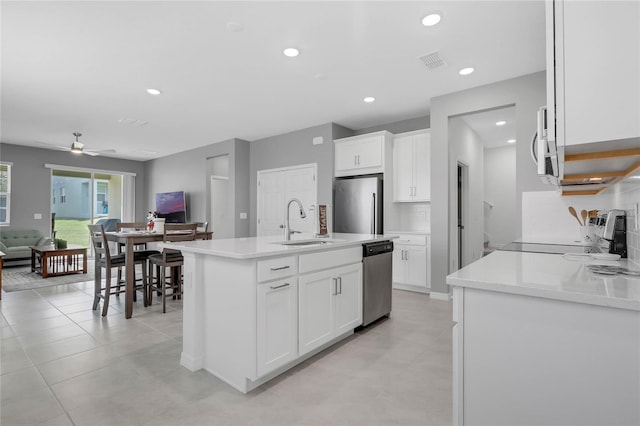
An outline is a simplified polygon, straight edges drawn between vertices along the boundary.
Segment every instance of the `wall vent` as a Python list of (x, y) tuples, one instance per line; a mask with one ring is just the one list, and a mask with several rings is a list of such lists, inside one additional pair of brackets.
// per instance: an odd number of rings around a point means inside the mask
[(441, 58), (439, 52), (435, 51), (417, 58), (420, 59), (428, 69), (432, 70), (437, 69), (443, 67), (447, 65), (445, 61)]

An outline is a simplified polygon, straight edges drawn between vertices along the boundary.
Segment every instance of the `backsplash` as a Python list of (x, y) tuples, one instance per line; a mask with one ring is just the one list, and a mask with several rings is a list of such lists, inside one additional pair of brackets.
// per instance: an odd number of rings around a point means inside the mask
[(615, 208), (625, 210), (627, 214), (627, 245), (628, 259), (640, 266), (640, 230), (635, 228), (635, 205), (640, 202), (640, 190), (627, 192), (593, 196), (576, 196), (564, 197), (555, 191), (523, 192), (522, 197), (522, 239), (529, 242), (572, 243), (579, 241), (579, 224), (568, 212), (568, 207), (573, 206), (578, 213), (583, 209), (587, 210), (600, 209), (608, 210)]
[(397, 211), (399, 215), (400, 224), (400, 229), (396, 229), (395, 231), (409, 232), (419, 232), (430, 233), (431, 213), (431, 207), (430, 203), (397, 203)]

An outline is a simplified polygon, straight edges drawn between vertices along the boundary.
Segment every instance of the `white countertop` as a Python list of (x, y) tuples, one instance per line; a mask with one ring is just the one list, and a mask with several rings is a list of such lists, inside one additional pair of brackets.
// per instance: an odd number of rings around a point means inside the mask
[[(318, 238), (319, 241), (326, 241), (326, 244), (308, 245), (283, 245), (278, 243), (283, 241), (283, 236), (235, 238), (229, 239), (195, 240), (197, 241), (166, 243), (173, 248), (178, 248), (182, 251), (236, 259), (249, 259), (329, 250), (363, 244), (369, 242), (391, 240), (399, 237), (391, 234), (379, 235), (334, 233), (328, 238)], [(307, 237), (292, 238), (291, 242), (308, 240)]]
[(620, 275), (609, 276), (596, 274), (587, 269), (587, 265), (596, 263), (622, 266), (634, 270), (640, 269), (636, 264), (624, 259), (619, 261), (569, 260), (561, 255), (504, 251), (497, 250), (473, 263), (449, 275), (446, 282), (450, 285), (560, 300), (640, 311), (640, 277), (632, 277)]

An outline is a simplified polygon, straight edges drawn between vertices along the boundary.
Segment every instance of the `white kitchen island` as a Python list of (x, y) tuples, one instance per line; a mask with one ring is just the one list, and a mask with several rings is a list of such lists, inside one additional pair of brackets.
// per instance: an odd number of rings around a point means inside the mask
[[(453, 349), (454, 425), (595, 425), (640, 424), (640, 278), (601, 275), (591, 272), (586, 266), (596, 261), (574, 261), (560, 255), (503, 251), (495, 252), (448, 276), (447, 283), (453, 286), (454, 309)], [(608, 262), (638, 270), (639, 266), (626, 261)]]
[(184, 256), (183, 337), (182, 365), (193, 371), (203, 368), (242, 392), (247, 392), (349, 335), (362, 323), (362, 243), (389, 240), (397, 237), (391, 236), (352, 234), (334, 234), (328, 239), (294, 241), (289, 245), (282, 244), (282, 237), (261, 237), (196, 241), (184, 243), (170, 243), (171, 247), (180, 249)]

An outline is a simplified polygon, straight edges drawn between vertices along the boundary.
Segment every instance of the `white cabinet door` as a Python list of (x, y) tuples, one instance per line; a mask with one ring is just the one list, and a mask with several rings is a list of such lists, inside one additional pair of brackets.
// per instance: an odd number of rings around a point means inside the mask
[(393, 147), (393, 183), (394, 189), (393, 198), (394, 202), (422, 202), (430, 200), (430, 134), (426, 131), (422, 131), (396, 136)]
[(384, 173), (384, 157), (386, 137), (385, 134), (375, 134), (373, 135), (365, 135), (336, 140), (334, 141), (335, 147), (334, 151), (335, 159), (335, 176), (345, 176), (374, 173)]
[(414, 193), (414, 201), (430, 201), (430, 188), (430, 134), (428, 133), (414, 135), (414, 184), (415, 188)]
[(393, 168), (394, 180), (393, 178), (394, 191), (393, 195), (394, 201), (412, 201), (414, 192), (414, 172), (413, 168), (414, 156), (414, 149), (413, 136), (399, 137), (394, 139), (393, 152)]
[(427, 251), (425, 246), (405, 246), (405, 263), (406, 279), (405, 283), (407, 284), (425, 287), (427, 286), (427, 272), (426, 263), (427, 265), (426, 255)]
[[(555, 1), (555, 76), (558, 141), (566, 146), (571, 145), (640, 137), (640, 20), (640, 1)], [(554, 21), (546, 24), (553, 25)]]
[(305, 275), (299, 276), (299, 354), (303, 355), (329, 341), (333, 338), (334, 306), (335, 281), (331, 272), (324, 271)]
[(321, 346), (334, 338), (351, 330), (362, 324), (362, 264), (358, 263), (337, 268), (299, 276), (299, 354), (303, 355)]
[(298, 302), (297, 277), (290, 277), (286, 279), (257, 285), (257, 372), (258, 376), (264, 375), (288, 363), (297, 357), (298, 321)]
[(334, 335), (337, 336), (354, 329), (362, 324), (362, 264), (350, 265), (334, 270), (337, 280), (337, 293), (334, 297), (335, 303), (335, 330)]
[(395, 244), (393, 253), (392, 258), (392, 282), (404, 283), (406, 279), (405, 277), (406, 275), (404, 257), (404, 249), (406, 246)]

